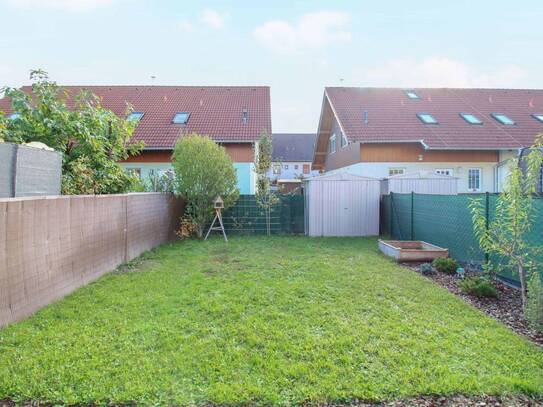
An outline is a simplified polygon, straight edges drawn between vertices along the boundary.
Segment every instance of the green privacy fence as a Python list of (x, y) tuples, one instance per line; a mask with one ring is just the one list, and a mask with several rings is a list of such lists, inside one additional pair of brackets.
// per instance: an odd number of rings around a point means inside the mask
[[(254, 195), (240, 195), (239, 199), (234, 206), (226, 210), (223, 214), (223, 220), (227, 233), (254, 234), (267, 234), (266, 220), (265, 213), (258, 205)], [(271, 212), (271, 234), (304, 234), (304, 197), (300, 195), (280, 195), (278, 204), (274, 206)]]
[[(422, 240), (449, 249), (450, 256), (463, 263), (484, 263), (488, 256), (481, 250), (473, 230), (472, 215), (468, 205), (473, 198), (482, 200), (486, 209), (486, 216), (489, 222), (492, 220), (498, 195), (493, 194), (436, 195), (418, 194), (392, 194), (383, 196), (381, 203), (381, 234), (388, 235), (395, 239), (404, 240)], [(543, 199), (537, 197), (534, 203), (536, 214), (536, 221), (528, 237), (533, 245), (543, 245), (543, 231), (539, 225), (543, 225)], [(512, 272), (504, 271), (499, 276), (513, 283), (517, 283), (517, 278)], [(491, 255), (488, 259), (491, 263), (498, 264), (500, 259)]]

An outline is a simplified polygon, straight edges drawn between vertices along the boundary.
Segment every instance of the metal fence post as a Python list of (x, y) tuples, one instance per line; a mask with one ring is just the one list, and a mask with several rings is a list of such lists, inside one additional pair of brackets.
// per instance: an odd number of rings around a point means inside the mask
[[(490, 196), (489, 192), (486, 192), (485, 197), (485, 228), (487, 232), (489, 228), (489, 194)], [(485, 263), (489, 264), (489, 255), (488, 251), (485, 251)]]
[(394, 209), (393, 202), (393, 192), (390, 192), (390, 216), (389, 233), (391, 238), (394, 238), (393, 233), (393, 207)]
[(411, 195), (411, 227), (410, 225), (411, 233), (410, 240), (413, 241), (414, 239), (414, 193), (412, 190)]

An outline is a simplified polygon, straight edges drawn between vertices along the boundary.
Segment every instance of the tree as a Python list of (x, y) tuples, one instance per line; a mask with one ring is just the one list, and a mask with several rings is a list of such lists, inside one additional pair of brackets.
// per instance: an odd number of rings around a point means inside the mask
[(538, 137), (534, 145), (526, 156), (512, 161), (510, 167), (511, 169), (502, 193), (498, 197), (494, 213), (491, 221), (487, 222), (484, 205), (480, 199), (472, 200), (471, 207), (473, 218), (474, 229), (482, 249), (488, 254), (495, 254), (504, 259), (500, 267), (512, 268), (518, 272), (521, 288), (521, 294), (523, 310), (526, 311), (528, 290), (527, 285), (528, 278), (535, 269), (535, 260), (542, 250), (530, 244), (527, 236), (535, 222), (533, 196), (537, 191), (537, 186), (540, 181), (541, 167), (543, 160), (542, 149), (542, 138)]
[(264, 131), (261, 135), (256, 146), (255, 157), (256, 189), (255, 196), (257, 203), (264, 212), (266, 217), (267, 234), (271, 235), (271, 208), (278, 203), (279, 199), (275, 193), (271, 191), (270, 184), (270, 180), (268, 174), (271, 169), (272, 163), (272, 138)]
[[(2, 89), (5, 95), (11, 99), (12, 110), (17, 113), (17, 117), (12, 119), (0, 118), (0, 137), (8, 142), (21, 143), (39, 141), (63, 153), (62, 174), (62, 194), (99, 194), (122, 193), (128, 191), (137, 181), (135, 176), (125, 171), (118, 163), (132, 155), (138, 154), (144, 146), (142, 142), (132, 143), (131, 139), (136, 123), (117, 116), (111, 111), (102, 106), (98, 97), (87, 91), (73, 95), (50, 80), (44, 70), (31, 71), (30, 77), (33, 82), (31, 93), (26, 93), (21, 90), (7, 87)], [(127, 114), (131, 111), (131, 107), (127, 105)]]
[(209, 138), (194, 134), (180, 138), (174, 149), (172, 162), (175, 174), (176, 193), (186, 201), (186, 212), (197, 226), (197, 234), (200, 239), (203, 235), (205, 226), (212, 220), (214, 212), (213, 207), (213, 201), (218, 195), (223, 199), (225, 209), (235, 204), (239, 196), (236, 172), (232, 161), (225, 149), (217, 144)]

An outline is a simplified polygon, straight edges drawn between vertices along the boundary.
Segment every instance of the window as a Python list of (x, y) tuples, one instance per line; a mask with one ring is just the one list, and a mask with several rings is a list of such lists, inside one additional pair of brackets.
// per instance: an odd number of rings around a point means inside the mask
[(435, 172), (435, 174), (439, 175), (443, 175), (452, 176), (453, 174), (453, 169), (436, 169)]
[(498, 113), (492, 113), (492, 117), (498, 121), (502, 124), (507, 125), (515, 125), (516, 123), (514, 121), (504, 114)]
[(245, 108), (242, 113), (242, 120), (243, 124), (247, 124), (248, 120), (248, 112)]
[(287, 163), (285, 166), (284, 164), (284, 169), (287, 170), (289, 169), (289, 165)]
[(297, 170), (298, 170), (299, 166), (300, 165), (294, 165), (294, 169)]
[(341, 147), (343, 148), (347, 146), (348, 145), (348, 141), (346, 136), (343, 134), (342, 133), (341, 142)]
[(426, 124), (438, 124), (438, 122), (431, 114), (425, 113), (418, 113), (417, 115), (422, 122)]
[(537, 120), (543, 123), (543, 114), (532, 114), (532, 118), (533, 117)]
[(144, 115), (144, 113), (142, 112), (133, 112), (128, 115), (127, 120), (132, 121), (140, 121)]
[(408, 97), (408, 98), (413, 99), (420, 99), (420, 98), (417, 93), (413, 90), (407, 90), (405, 92)]
[(479, 118), (472, 114), (466, 113), (460, 113), (461, 117), (467, 122), (470, 124), (475, 125), (481, 125), (483, 124), (481, 120)]
[(473, 192), (476, 192), (481, 190), (481, 169), (479, 168), (470, 168), (468, 171), (468, 189)]
[(172, 122), (175, 124), (185, 124), (187, 123), (190, 116), (190, 113), (186, 112), (179, 112), (175, 114)]
[(402, 175), (404, 174), (405, 169), (403, 168), (389, 168), (389, 176)]
[(310, 172), (310, 164), (303, 164), (303, 173), (305, 174), (309, 174)]
[(335, 153), (336, 151), (336, 136), (334, 133), (330, 138), (329, 143), (330, 153)]
[(21, 117), (21, 114), (16, 112), (15, 112), (11, 114), (10, 113), (9, 118), (11, 120), (15, 120)]
[(274, 164), (273, 167), (273, 174), (277, 175), (281, 173), (281, 165), (279, 164)]

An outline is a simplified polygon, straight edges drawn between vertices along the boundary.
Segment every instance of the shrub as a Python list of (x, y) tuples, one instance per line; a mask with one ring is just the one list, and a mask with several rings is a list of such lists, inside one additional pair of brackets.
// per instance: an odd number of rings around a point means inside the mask
[(450, 258), (436, 258), (432, 263), (432, 265), (437, 271), (449, 274), (455, 274), (456, 271), (458, 267), (458, 264), (454, 259)]
[(541, 279), (537, 273), (533, 273), (533, 274), (528, 284), (528, 299), (526, 307), (526, 317), (530, 324), (533, 328), (543, 332), (543, 286)]
[(429, 275), (434, 274), (435, 271), (431, 263), (424, 263), (420, 265), (419, 270), (421, 274), (425, 275)]
[(203, 234), (204, 227), (211, 222), (214, 216), (213, 201), (219, 195), (223, 200), (225, 209), (235, 204), (239, 196), (239, 191), (237, 187), (237, 176), (232, 160), (225, 149), (209, 138), (193, 134), (193, 135), (181, 137), (175, 146), (172, 163), (175, 171), (175, 192), (181, 196), (186, 202), (186, 213), (197, 226), (196, 234), (201, 238)]
[(497, 289), (493, 286), (491, 282), (486, 279), (482, 277), (469, 277), (459, 282), (459, 286), (462, 292), (466, 294), (472, 295), (479, 298), (484, 297), (498, 298), (498, 293)]

